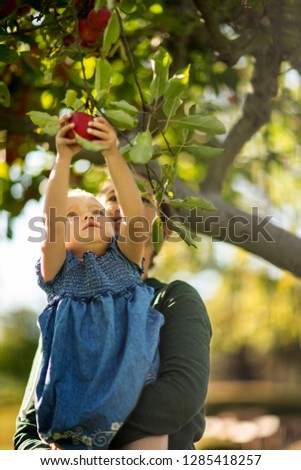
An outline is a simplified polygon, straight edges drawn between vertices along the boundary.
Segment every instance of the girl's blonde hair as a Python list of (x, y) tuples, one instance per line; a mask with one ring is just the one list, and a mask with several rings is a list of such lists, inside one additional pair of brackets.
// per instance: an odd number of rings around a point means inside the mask
[(98, 200), (96, 196), (94, 194), (90, 193), (89, 192), (79, 188), (73, 188), (75, 189), (70, 189), (68, 192), (67, 197), (74, 197), (89, 198), (93, 198), (97, 200)]

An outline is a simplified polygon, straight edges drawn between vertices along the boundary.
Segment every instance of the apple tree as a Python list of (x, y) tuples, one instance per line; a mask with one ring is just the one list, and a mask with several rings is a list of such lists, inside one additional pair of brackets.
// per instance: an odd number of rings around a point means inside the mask
[[(27, 200), (40, 197), (51, 166), (50, 156), (54, 151), (54, 136), (58, 128), (58, 115), (66, 110), (104, 115), (118, 130), (121, 150), (128, 163), (142, 165), (153, 186), (158, 206), (163, 201), (172, 206), (178, 215), (171, 220), (172, 228), (189, 244), (194, 244), (200, 233), (238, 246), (300, 277), (301, 265), (296, 253), (301, 239), (295, 234), (293, 224), (282, 229), (268, 214), (282, 207), (283, 198), (277, 198), (277, 177), (281, 182), (281, 194), (287, 198), (285, 187), (295, 184), (295, 192), (299, 193), (298, 170), (294, 156), (300, 145), (297, 129), (300, 122), (300, 111), (295, 89), (285, 78), (293, 76), (296, 89), (300, 86), (300, 20), (301, 0), (245, 0), (199, 0), (151, 1), (147, 2), (127, 0), (42, 0), (0, 0), (0, 139), (3, 151), (0, 160), (0, 197), (2, 206), (12, 218), (19, 214)], [(72, 182), (95, 192), (103, 176), (96, 166), (101, 162), (91, 143), (79, 137), (84, 149), (77, 157), (82, 166), (74, 164)], [(263, 193), (262, 201), (251, 202), (239, 185), (245, 181), (255, 194)]]

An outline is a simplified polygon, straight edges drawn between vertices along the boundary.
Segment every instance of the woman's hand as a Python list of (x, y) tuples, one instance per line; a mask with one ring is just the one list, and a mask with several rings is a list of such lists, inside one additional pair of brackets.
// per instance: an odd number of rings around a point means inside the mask
[(51, 443), (49, 444), (52, 451), (53, 450), (62, 450), (62, 448), (58, 447), (55, 443)]
[(56, 136), (56, 144), (57, 152), (60, 156), (64, 158), (68, 158), (72, 159), (72, 157), (82, 149), (81, 145), (77, 142), (75, 138), (71, 137), (68, 137), (68, 133), (74, 129), (75, 125), (74, 123), (70, 123), (68, 122), (72, 114), (66, 114), (60, 118), (60, 128)]

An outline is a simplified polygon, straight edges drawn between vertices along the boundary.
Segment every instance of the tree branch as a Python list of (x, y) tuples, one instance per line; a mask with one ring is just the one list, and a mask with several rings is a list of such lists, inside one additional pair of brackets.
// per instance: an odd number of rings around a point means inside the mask
[[(217, 209), (216, 211), (211, 213), (204, 211), (189, 211), (179, 210), (178, 213), (181, 217), (185, 217), (185, 221), (194, 233), (208, 235), (214, 239), (222, 241), (241, 248), (254, 255), (258, 256), (281, 269), (286, 270), (298, 277), (301, 277), (301, 258), (295, 255), (301, 251), (301, 239), (291, 233), (272, 223), (272, 216), (267, 215), (263, 218), (258, 215), (258, 208), (252, 208), (251, 214), (243, 211), (231, 204), (223, 200), (219, 193), (194, 193), (193, 196), (202, 196), (214, 203)], [(176, 182), (176, 192), (177, 196), (182, 198), (192, 195), (192, 191), (183, 182), (178, 179)]]
[(278, 87), (277, 81), (282, 59), (282, 50), (274, 47), (270, 46), (267, 51), (257, 51), (255, 58), (255, 63), (253, 77), (251, 81), (253, 89), (252, 93), (248, 93), (243, 109), (243, 114), (241, 118), (232, 128), (224, 142), (224, 154), (220, 158), (213, 161), (209, 167), (206, 177), (202, 184), (202, 190), (220, 192), (227, 173), (234, 160), (243, 147), (260, 128), (269, 121), (270, 115), (272, 110), (273, 100), (277, 93)]
[(203, 0), (194, 0), (195, 7), (199, 10), (204, 20), (207, 31), (210, 38), (210, 42), (211, 48), (217, 52), (219, 59), (225, 63), (229, 66), (233, 66), (238, 60), (241, 57), (242, 53), (241, 49), (237, 47), (238, 42), (230, 41), (226, 36), (221, 33), (218, 20), (210, 2)]
[[(182, 180), (176, 178), (174, 190), (176, 197), (183, 198), (190, 196), (203, 197), (215, 204), (216, 211), (212, 212), (197, 210), (188, 211), (183, 209), (176, 209), (172, 208), (173, 218), (186, 224), (192, 232), (199, 236), (195, 239), (201, 241), (201, 235), (207, 235), (214, 239), (231, 244), (263, 259), (279, 268), (290, 272), (297, 277), (301, 277), (301, 258), (295, 255), (301, 250), (301, 239), (273, 223), (271, 215), (259, 216), (257, 207), (253, 207), (251, 213), (243, 211), (222, 199), (219, 193), (201, 193), (192, 191)], [(160, 180), (160, 167), (157, 161), (152, 160), (148, 165), (153, 178)], [(147, 165), (134, 165), (136, 172), (148, 178)]]

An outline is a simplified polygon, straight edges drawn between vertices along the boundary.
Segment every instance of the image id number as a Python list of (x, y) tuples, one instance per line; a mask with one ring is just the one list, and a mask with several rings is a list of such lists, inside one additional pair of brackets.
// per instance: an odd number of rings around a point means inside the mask
[(205, 455), (203, 454), (193, 454), (191, 455), (183, 455), (183, 461), (184, 459), (183, 465), (187, 465), (191, 466), (195, 465), (202, 466), (208, 465), (206, 466), (212, 465), (231, 466), (250, 466), (255, 465), (256, 467), (259, 463), (262, 455), (256, 454), (243, 454), (245, 455), (225, 454), (221, 455), (221, 454), (216, 455), (210, 454)]

